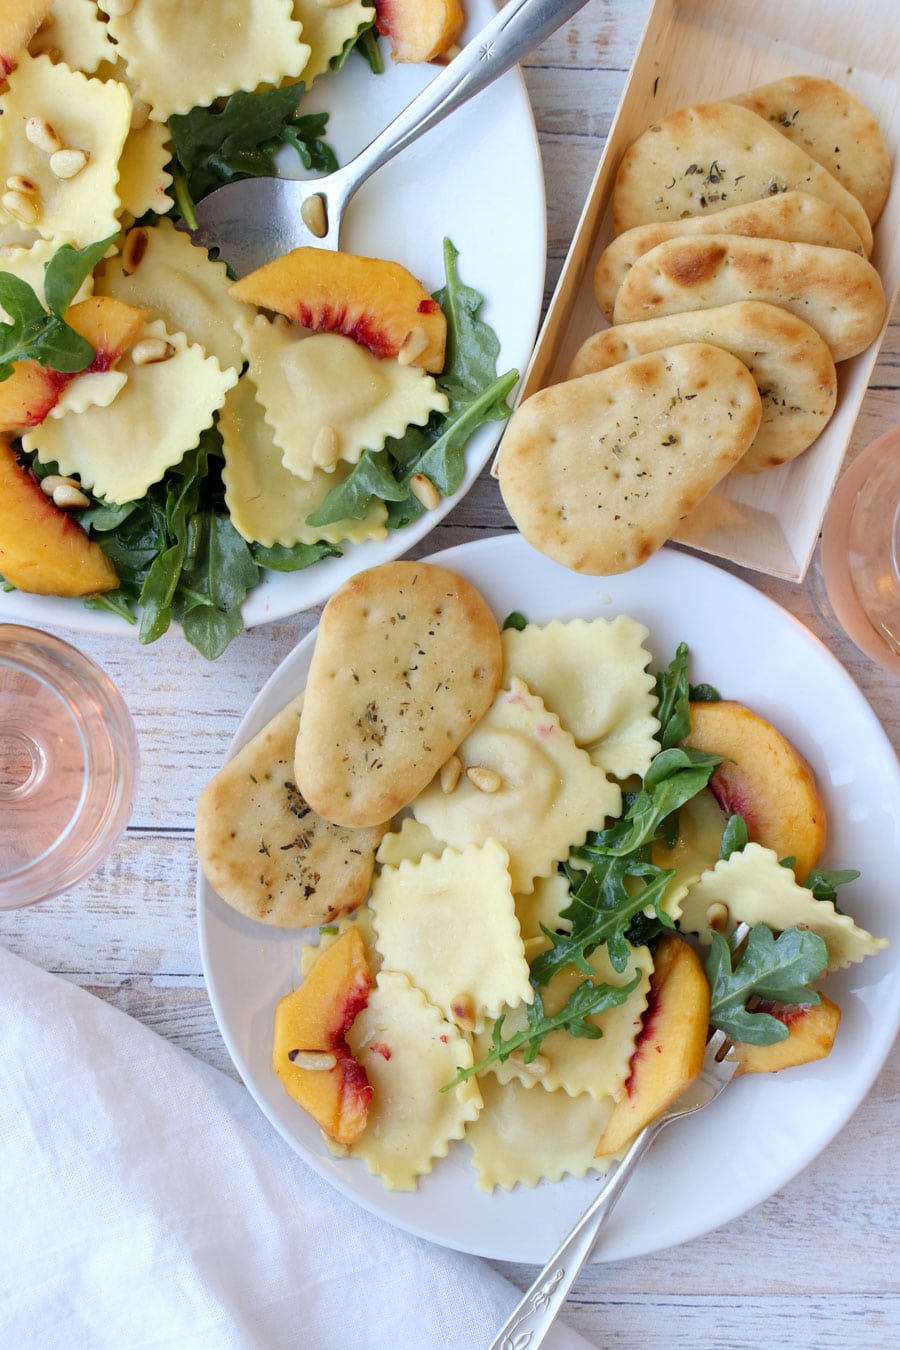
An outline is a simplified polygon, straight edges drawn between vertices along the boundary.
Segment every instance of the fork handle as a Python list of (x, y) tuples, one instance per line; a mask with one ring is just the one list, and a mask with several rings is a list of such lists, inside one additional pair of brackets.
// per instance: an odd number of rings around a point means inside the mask
[(670, 1118), (665, 1116), (651, 1122), (637, 1135), (620, 1162), (574, 1228), (540, 1272), (487, 1350), (515, 1350), (519, 1347), (535, 1350), (541, 1345), (560, 1311), (578, 1275), (594, 1249), (603, 1226), (647, 1149)]
[(585, 0), (507, 0), (506, 4), (400, 114), (365, 148), (342, 168), (330, 176), (330, 182), (347, 197), (374, 172), (409, 144), (518, 63), (585, 4)]

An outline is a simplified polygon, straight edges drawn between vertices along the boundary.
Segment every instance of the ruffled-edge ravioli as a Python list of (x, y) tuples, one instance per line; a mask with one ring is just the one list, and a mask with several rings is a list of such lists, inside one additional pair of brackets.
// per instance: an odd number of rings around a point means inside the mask
[(399, 829), (386, 833), (376, 854), (376, 860), (379, 864), (397, 867), (405, 860), (415, 863), (419, 862), (425, 854), (440, 855), (444, 846), (442, 841), (437, 840), (430, 830), (411, 816), (405, 816), (400, 823)]
[(602, 827), (607, 817), (620, 815), (621, 791), (575, 742), (556, 716), (520, 679), (512, 678), (509, 688), (501, 689), (488, 712), (456, 751), (465, 769), (480, 766), (496, 771), (501, 781), (498, 791), (483, 793), (463, 773), (453, 793), (446, 794), (436, 778), (412, 804), (413, 815), (456, 849), (493, 836), (508, 850), (514, 892), (524, 894), (533, 889), (535, 877), (549, 875), (574, 845), (584, 842), (588, 830)]
[(118, 190), (122, 211), (137, 219), (151, 211), (163, 217), (175, 203), (167, 191), (174, 181), (166, 169), (172, 155), (167, 128), (163, 124), (147, 121), (144, 125), (130, 129), (120, 156)]
[(293, 17), (301, 23), (303, 40), (310, 46), (311, 52), (303, 73), (303, 80), (308, 88), (316, 77), (329, 69), (331, 60), (342, 52), (347, 42), (356, 36), (362, 26), (367, 25), (372, 21), (373, 13), (371, 5), (363, 0), (330, 0), (329, 4), (320, 0), (293, 0)]
[[(0, 183), (12, 175), (23, 175), (37, 185), (40, 213), (34, 227), (43, 238), (85, 246), (118, 232), (120, 203), (117, 187), (119, 157), (130, 128), (132, 100), (127, 88), (118, 81), (101, 81), (51, 61), (48, 56), (24, 57), (9, 78), (7, 90), (0, 99), (3, 133), (0, 137)], [(84, 150), (88, 158), (84, 167), (70, 179), (60, 179), (50, 169), (50, 157), (27, 139), (24, 129), (27, 119), (36, 115), (50, 123), (67, 148)], [(0, 205), (0, 221), (9, 217)]]
[(246, 308), (228, 295), (229, 280), (225, 263), (210, 258), (205, 250), (191, 243), (189, 236), (176, 228), (170, 220), (162, 219), (153, 225), (136, 227), (126, 236), (120, 253), (105, 261), (96, 278), (96, 293), (111, 296), (152, 311), (164, 320), (170, 330), (184, 333), (217, 359), (221, 367), (240, 370), (244, 360), (240, 338), (234, 324), (246, 316)]
[(285, 546), (320, 541), (333, 544), (385, 538), (387, 531), (387, 508), (381, 500), (375, 498), (363, 519), (347, 518), (316, 527), (306, 525), (306, 517), (320, 505), (326, 495), (350, 470), (348, 465), (331, 475), (318, 470), (311, 480), (300, 479), (284, 468), (281, 455), (263, 418), (250, 377), (244, 376), (229, 392), (218, 423), (223, 440), (225, 500), (233, 525), (244, 538), (268, 546), (279, 543)]
[(594, 762), (621, 780), (635, 774), (643, 776), (659, 747), (654, 738), (660, 727), (655, 712), (654, 676), (646, 670), (652, 655), (645, 646), (650, 630), (627, 614), (611, 619), (553, 621), (545, 626), (529, 623), (522, 631), (510, 628), (503, 632), (505, 682), (514, 675), (520, 678), (557, 713), (579, 746), (586, 749)]
[[(528, 1065), (517, 1054), (492, 1065), (490, 1071), (502, 1082), (517, 1080), (527, 1087), (539, 1082), (548, 1091), (562, 1090), (574, 1097), (585, 1092), (596, 1100), (618, 1096), (630, 1072), (630, 1063), (646, 1007), (653, 961), (647, 947), (632, 949), (624, 972), (616, 972), (610, 963), (605, 946), (600, 946), (588, 960), (596, 973), (594, 982), (620, 986), (628, 983), (639, 973), (640, 981), (622, 1004), (589, 1019), (604, 1031), (600, 1039), (577, 1038), (564, 1030), (553, 1031), (542, 1042), (537, 1060)], [(586, 977), (572, 965), (561, 970), (541, 993), (545, 1014), (552, 1015), (559, 1011), (575, 989)], [(524, 1028), (525, 1018), (522, 1009), (513, 1009), (504, 1020), (503, 1034), (507, 1037)], [(476, 1062), (486, 1056), (490, 1049), (490, 1030), (476, 1037)]]
[(533, 939), (543, 939), (543, 926), (556, 930), (570, 931), (572, 925), (560, 919), (560, 914), (571, 902), (571, 895), (567, 881), (558, 871), (549, 876), (536, 878), (533, 891), (515, 896), (515, 906), (523, 939), (526, 943)]
[[(0, 245), (0, 271), (11, 273), (29, 284), (46, 307), (44, 292), (44, 279), (46, 266), (53, 256), (56, 250), (51, 240), (37, 239), (29, 246), (17, 243)], [(73, 304), (92, 295), (94, 287), (93, 274), (88, 274), (72, 301)], [(0, 305), (0, 322), (9, 322), (10, 318)]]
[(463, 1138), (467, 1124), (476, 1118), (481, 1108), (481, 1092), (475, 1077), (444, 1093), (440, 1089), (455, 1078), (457, 1069), (472, 1067), (472, 1046), (402, 973), (381, 969), (366, 1007), (358, 1014), (346, 1038), (354, 1056), (363, 1067), (374, 1090), (364, 1132), (350, 1150), (390, 1190), (416, 1190), (418, 1177), (431, 1171), (435, 1159), (447, 1156), (451, 1142)]
[(427, 854), (417, 863), (402, 861), (398, 868), (384, 867), (373, 883), (370, 900), (379, 951), (386, 968), (403, 971), (450, 1020), (455, 1017), (477, 1030), (506, 1006), (533, 1002), (533, 992), (511, 891), (506, 850), (492, 838), (459, 852), (447, 847), (439, 857)]
[(828, 971), (834, 971), (860, 961), (889, 945), (887, 939), (878, 939), (856, 925), (849, 916), (838, 912), (831, 901), (817, 900), (809, 889), (797, 883), (791, 870), (781, 865), (776, 852), (751, 842), (742, 850), (719, 862), (690, 888), (683, 902), (681, 927), (686, 931), (698, 933), (702, 941), (712, 941), (706, 917), (711, 904), (726, 904), (730, 916), (725, 930), (729, 933), (742, 921), (751, 926), (762, 922), (778, 932), (794, 927), (811, 930), (823, 938), (828, 950)]
[(53, 419), (63, 418), (71, 414), (79, 414), (91, 407), (108, 407), (118, 395), (127, 382), (127, 374), (117, 369), (104, 371), (88, 372), (77, 375), (64, 387), (56, 404), (49, 410), (47, 417)]
[(106, 25), (99, 16), (94, 0), (54, 0), (47, 19), (29, 44), (29, 50), (32, 55), (52, 53), (54, 60), (60, 60), (73, 69), (91, 75), (105, 62), (116, 62), (116, 51), (108, 36)]
[(340, 460), (355, 465), (365, 449), (378, 450), (388, 436), (401, 437), (410, 424), (425, 425), (432, 411), (446, 412), (450, 404), (425, 370), (390, 358), (379, 359), (351, 338), (332, 332), (310, 332), (278, 315), (273, 322), (258, 314), (253, 321), (238, 323), (250, 372), (275, 441), (282, 449), (285, 466), (299, 477), (308, 479), (319, 469), (332, 472)]
[(541, 1181), (557, 1182), (566, 1174), (579, 1178), (598, 1166), (593, 1152), (614, 1108), (611, 1096), (597, 1101), (586, 1093), (573, 1098), (562, 1092), (544, 1090), (540, 1084), (529, 1090), (515, 1080), (504, 1084), (490, 1074), (479, 1079), (484, 1108), (465, 1133), (481, 1190), (492, 1191), (496, 1186), (509, 1191), (517, 1184), (533, 1187)]
[(127, 353), (118, 367), (129, 378), (108, 408), (92, 406), (79, 413), (46, 421), (23, 437), (23, 445), (44, 463), (56, 461), (64, 474), (78, 474), (83, 484), (110, 503), (122, 504), (145, 496), (147, 489), (196, 445), (200, 434), (210, 423), (236, 378), (234, 370), (222, 371), (217, 361), (180, 334), (168, 334), (161, 320), (146, 324), (137, 338), (164, 338), (176, 349), (169, 360), (136, 366)]
[(307, 63), (311, 48), (301, 40), (301, 26), (291, 18), (291, 0), (151, 0), (139, 0), (128, 13), (109, 18), (109, 31), (142, 99), (150, 105), (152, 119), (163, 122), (174, 113), (186, 113), (196, 106), (208, 106), (218, 98), (239, 90), (252, 91), (261, 84), (279, 84), (283, 78), (300, 76)]
[(703, 873), (714, 866), (719, 858), (726, 818), (711, 792), (705, 789), (681, 806), (679, 813), (679, 835), (674, 847), (668, 848), (659, 840), (653, 846), (652, 860), (657, 866), (674, 871), (663, 898), (662, 907), (676, 922), (682, 918), (682, 903), (687, 892)]

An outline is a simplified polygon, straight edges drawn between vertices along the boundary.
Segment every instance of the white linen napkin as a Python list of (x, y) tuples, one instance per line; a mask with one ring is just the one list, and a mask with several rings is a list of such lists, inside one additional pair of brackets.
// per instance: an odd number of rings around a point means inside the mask
[[(91, 1350), (165, 1346), (248, 1350), (485, 1350), (517, 1300), (518, 1291), (484, 1262), (425, 1243), (373, 1217), (332, 1189), (296, 1156), (264, 1119), (246, 1089), (99, 999), (0, 949), (0, 1345), (23, 1350)], [(588, 1342), (560, 1323), (546, 1343), (558, 1350), (587, 1350)]]

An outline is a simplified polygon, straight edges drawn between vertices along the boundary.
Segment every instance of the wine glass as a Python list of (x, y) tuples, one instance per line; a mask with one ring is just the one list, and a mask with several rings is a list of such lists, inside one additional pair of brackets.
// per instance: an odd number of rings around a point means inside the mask
[(819, 564), (821, 580), (832, 615), (858, 648), (887, 670), (900, 674), (900, 426), (881, 436), (858, 456), (838, 482), (823, 523)]
[(106, 858), (128, 824), (137, 779), (138, 755), (135, 727), (120, 694), (101, 668), (71, 645), (48, 633), (15, 624), (0, 623), (0, 910), (26, 906), (53, 896), (80, 881)]

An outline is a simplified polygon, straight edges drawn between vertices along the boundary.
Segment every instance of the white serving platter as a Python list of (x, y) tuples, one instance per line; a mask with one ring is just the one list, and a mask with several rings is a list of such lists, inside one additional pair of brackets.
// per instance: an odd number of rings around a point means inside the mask
[[(900, 22), (894, 0), (711, 0), (657, 0), (651, 10), (607, 142), (518, 398), (561, 380), (575, 351), (590, 334), (608, 326), (593, 297), (592, 278), (597, 259), (612, 237), (611, 198), (617, 167), (626, 148), (656, 119), (677, 108), (735, 94), (786, 75), (804, 73), (830, 78), (853, 92), (878, 119), (896, 168), (900, 147)], [(887, 318), (881, 335), (864, 353), (838, 366), (839, 392), (837, 410), (814, 446), (792, 463), (759, 475), (729, 475), (685, 521), (676, 539), (712, 556), (792, 581), (802, 581), (812, 556), (827, 503), (836, 482), (886, 329)], [(890, 311), (900, 289), (900, 177), (895, 176), (888, 201), (876, 227), (872, 261), (882, 277)]]

